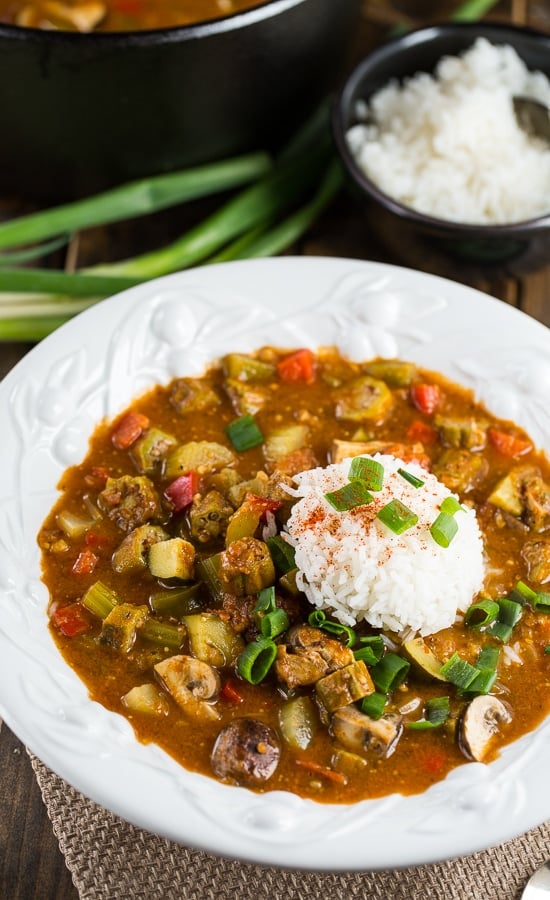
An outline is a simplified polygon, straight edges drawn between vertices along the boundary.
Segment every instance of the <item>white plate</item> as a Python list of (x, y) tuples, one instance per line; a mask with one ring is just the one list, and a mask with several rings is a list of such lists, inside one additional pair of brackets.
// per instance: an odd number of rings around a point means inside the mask
[(319, 870), (381, 869), (424, 863), (467, 854), (518, 835), (550, 816), (550, 718), (535, 731), (508, 747), (494, 764), (464, 764), (422, 795), (405, 798), (397, 795), (347, 806), (326, 806), (279, 791), (260, 795), (183, 770), (158, 747), (140, 745), (127, 721), (89, 700), (85, 687), (61, 658), (47, 630), (47, 593), (41, 581), (36, 533), (56, 498), (56, 485), (64, 468), (83, 459), (92, 428), (103, 417), (111, 417), (149, 386), (178, 375), (200, 373), (207, 362), (230, 350), (247, 351), (265, 344), (293, 347), (334, 344), (349, 356), (363, 360), (378, 355), (413, 360), (474, 388), (494, 413), (522, 424), (540, 446), (550, 449), (550, 337), (547, 328), (502, 303), (464, 286), (417, 272), (377, 264), (322, 258), (285, 258), (205, 267), (134, 288), (80, 315), (35, 348), (0, 384), (0, 715), (39, 758), (82, 793), (132, 823), (176, 841), (224, 855), (267, 864)]

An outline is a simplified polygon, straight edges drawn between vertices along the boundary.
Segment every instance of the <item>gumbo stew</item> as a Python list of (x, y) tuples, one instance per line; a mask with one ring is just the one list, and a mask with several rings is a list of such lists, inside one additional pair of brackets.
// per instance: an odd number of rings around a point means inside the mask
[[(467, 760), (491, 761), (504, 744), (532, 730), (549, 711), (550, 596), (543, 587), (550, 581), (550, 467), (522, 430), (491, 415), (468, 391), (412, 364), (395, 360), (349, 361), (332, 349), (295, 351), (264, 348), (254, 354), (231, 353), (199, 378), (180, 378), (146, 393), (113, 422), (98, 425), (85, 460), (63, 474), (60, 498), (39, 533), (44, 579), (50, 591), (50, 628), (61, 653), (86, 684), (93, 699), (129, 719), (140, 741), (157, 743), (186, 768), (260, 791), (284, 789), (319, 801), (348, 803), (393, 792), (418, 793)], [(429, 471), (454, 494), (439, 517), (447, 526), (432, 536), (443, 547), (454, 539), (448, 521), (473, 508), (483, 537), (484, 584), (455, 624), (431, 634), (383, 631), (362, 620), (351, 627), (308, 602), (285, 527), (296, 500), (293, 492), (299, 472), (357, 458), (356, 478), (335, 504), (345, 518), (376, 492), (377, 453), (398, 458), (401, 473), (420, 489)], [(398, 514), (382, 526), (396, 532), (410, 526)]]
[(147, 30), (184, 26), (227, 16), (261, 5), (267, 0), (0, 0), (0, 23), (50, 30), (85, 32), (99, 31), (112, 32)]

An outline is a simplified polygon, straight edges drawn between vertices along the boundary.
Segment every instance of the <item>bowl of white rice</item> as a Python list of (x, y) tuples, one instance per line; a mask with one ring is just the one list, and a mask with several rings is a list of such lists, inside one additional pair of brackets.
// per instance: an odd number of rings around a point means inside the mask
[[(415, 239), (435, 239), (442, 249), (477, 262), (496, 264), (516, 260), (527, 266), (547, 260), (550, 247), (550, 144), (525, 132), (514, 113), (514, 97), (529, 97), (550, 107), (550, 36), (528, 29), (503, 24), (440, 24), (413, 31), (382, 46), (363, 59), (349, 76), (335, 104), (333, 122), (335, 139), (355, 194), (389, 219), (389, 232), (397, 221), (414, 231)], [(376, 219), (379, 223), (384, 237), (384, 220)]]

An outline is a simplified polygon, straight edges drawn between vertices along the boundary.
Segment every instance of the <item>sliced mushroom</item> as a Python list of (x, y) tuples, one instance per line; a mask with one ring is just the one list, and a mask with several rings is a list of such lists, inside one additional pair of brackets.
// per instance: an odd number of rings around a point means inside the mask
[(191, 716), (203, 720), (217, 720), (220, 716), (219, 712), (208, 701), (215, 699), (220, 689), (220, 679), (218, 673), (213, 667), (202, 661), (186, 655), (178, 655), (167, 658), (154, 666), (155, 672), (163, 685), (182, 709)]
[(508, 707), (496, 697), (489, 695), (481, 695), (474, 698), (468, 705), (461, 719), (459, 730), (459, 743), (462, 750), (468, 757), (476, 761), (482, 761), (486, 758), (492, 739), (499, 729), (499, 725), (510, 722), (512, 717)]
[(393, 752), (402, 732), (402, 717), (396, 713), (389, 713), (376, 720), (362, 713), (354, 705), (338, 709), (333, 715), (331, 721), (331, 733), (344, 747), (352, 752), (363, 753), (368, 750), (380, 757), (388, 757)]
[(279, 741), (274, 731), (263, 722), (248, 718), (240, 718), (234, 720), (220, 732), (214, 746), (211, 756), (212, 768), (217, 777), (253, 787), (269, 779), (275, 771), (279, 762), (281, 749)]

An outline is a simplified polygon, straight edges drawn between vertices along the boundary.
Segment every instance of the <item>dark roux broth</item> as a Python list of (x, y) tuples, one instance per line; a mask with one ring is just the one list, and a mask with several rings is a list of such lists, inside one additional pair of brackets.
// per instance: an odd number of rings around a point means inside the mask
[[(259, 791), (283, 789), (321, 801), (349, 803), (394, 792), (419, 793), (468, 760), (459, 741), (461, 715), (472, 698), (452, 685), (426, 677), (412, 666), (405, 681), (390, 694), (383, 714), (401, 716), (402, 735), (387, 754), (350, 751), (331, 735), (331, 714), (320, 703), (314, 684), (290, 689), (270, 670), (262, 684), (252, 685), (239, 675), (236, 660), (218, 669), (222, 692), (210, 702), (217, 719), (196, 718), (162, 687), (154, 665), (175, 655), (192, 655), (185, 635), (178, 650), (144, 639), (138, 628), (124, 651), (106, 642), (103, 623), (80, 603), (92, 584), (101, 581), (127, 605), (147, 607), (149, 620), (178, 626), (181, 616), (151, 613), (151, 595), (181, 588), (181, 583), (154, 578), (145, 564), (139, 573), (115, 573), (111, 558), (128, 533), (117, 525), (103, 494), (107, 479), (136, 478), (135, 441), (120, 449), (114, 443), (128, 421), (128, 410), (114, 422), (100, 424), (92, 436), (85, 460), (62, 475), (60, 498), (40, 531), (44, 580), (50, 591), (51, 630), (61, 653), (87, 685), (91, 698), (130, 719), (139, 740), (159, 744), (186, 768), (212, 776), (211, 753), (219, 732), (238, 716), (268, 724), (281, 746), (280, 762), (270, 779), (247, 785)], [(460, 500), (476, 507), (487, 556), (487, 575), (483, 595), (495, 599), (506, 597), (520, 580), (542, 593), (550, 571), (545, 562), (550, 511), (547, 489), (550, 473), (547, 459), (533, 449), (522, 429), (496, 419), (465, 390), (432, 373), (411, 366), (396, 380), (393, 369), (375, 372), (391, 399), (382, 411), (352, 420), (336, 415), (342, 389), (373, 371), (369, 364), (350, 363), (331, 350), (319, 352), (309, 370), (297, 371), (297, 380), (288, 380), (289, 369), (277, 365), (291, 353), (265, 348), (255, 356), (273, 371), (257, 381), (226, 378), (227, 363), (211, 368), (200, 381), (185, 379), (169, 386), (159, 386), (134, 402), (130, 411), (143, 416), (141, 438), (153, 427), (169, 434), (179, 446), (194, 441), (213, 441), (231, 450), (225, 426), (251, 411), (264, 437), (287, 425), (305, 425), (304, 443), (276, 460), (265, 460), (265, 443), (235, 454), (229, 466), (243, 482), (264, 471), (271, 485), (304, 469), (331, 462), (334, 440), (354, 441), (393, 454), (408, 462), (416, 459), (444, 482), (450, 477), (444, 463), (452, 450), (479, 465), (477, 478), (456, 488)], [(534, 729), (548, 712), (550, 616), (526, 604), (509, 640), (504, 644), (488, 633), (458, 624), (425, 640), (442, 663), (456, 653), (474, 665), (481, 648), (494, 645), (500, 652), (497, 677), (491, 692), (505, 701), (513, 719), (498, 728), (484, 761), (492, 760), (503, 745)], [(233, 595), (225, 583), (222, 599), (199, 586), (192, 611), (217, 616), (232, 628), (243, 647), (258, 639), (258, 621), (252, 613), (258, 595)], [(154, 521), (171, 537), (178, 535), (196, 546), (196, 560), (224, 552), (224, 530), (205, 544), (193, 539), (188, 509), (175, 515), (164, 495), (169, 483), (164, 455), (147, 477), (161, 501)], [(281, 735), (281, 704), (295, 696), (307, 697), (313, 710), (315, 737), (306, 748), (292, 749)], [(488, 499), (506, 474), (520, 471), (537, 480), (538, 518), (527, 504), (512, 514)], [(444, 726), (424, 731), (409, 730), (406, 723), (420, 719), (428, 699), (445, 695), (450, 697), (450, 715)], [(154, 714), (130, 710), (122, 699), (133, 687), (150, 684), (162, 695), (162, 710)], [(291, 627), (306, 621), (311, 610), (303, 595), (293, 596), (276, 575), (276, 604), (287, 611)], [(217, 471), (200, 470), (195, 487), (199, 499), (215, 489), (223, 495)], [(437, 385), (437, 405), (433, 410), (419, 406), (414, 389), (420, 385)], [(203, 408), (181, 407), (181, 395), (190, 384), (202, 398)], [(78, 517), (86, 524), (80, 533), (72, 537), (62, 525), (66, 512)], [(64, 627), (60, 609), (71, 615), (74, 607), (83, 623), (81, 630)], [(288, 502), (273, 512), (280, 528), (288, 511)], [(521, 503), (533, 483), (523, 474)], [(470, 423), (466, 431), (449, 429), (449, 423)], [(359, 635), (373, 634), (364, 624), (356, 629)], [(261, 542), (263, 521), (253, 534)], [(288, 640), (284, 633), (274, 640), (278, 645)], [(414, 699), (418, 706), (403, 713)]]

